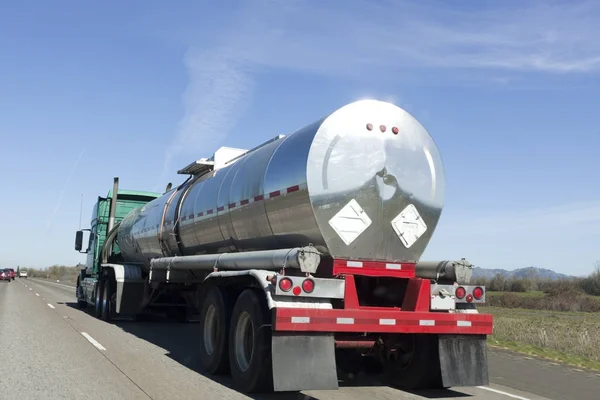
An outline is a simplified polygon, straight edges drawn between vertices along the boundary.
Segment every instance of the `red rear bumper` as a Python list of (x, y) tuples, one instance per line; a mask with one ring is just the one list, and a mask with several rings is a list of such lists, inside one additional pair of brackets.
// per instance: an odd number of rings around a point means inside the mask
[[(273, 314), (273, 330), (280, 331), (378, 333), (409, 333), (489, 335), (493, 333), (493, 316), (489, 314), (437, 312), (430, 311), (430, 280), (415, 278), (410, 279), (401, 308), (377, 307), (366, 307), (360, 305), (353, 275), (344, 275), (345, 282), (344, 309), (276, 308)], [(406, 273), (406, 270), (391, 270), (395, 273)]]
[(493, 316), (488, 314), (476, 314), (404, 311), (388, 310), (338, 310), (283, 308), (279, 308), (275, 310), (274, 330), (279, 331), (346, 332), (393, 333), (420, 333), (443, 334), (492, 334), (493, 328)]

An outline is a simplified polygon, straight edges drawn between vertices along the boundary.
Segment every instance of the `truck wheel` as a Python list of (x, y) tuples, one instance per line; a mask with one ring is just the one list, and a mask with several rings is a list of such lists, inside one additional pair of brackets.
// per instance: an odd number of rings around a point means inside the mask
[(100, 317), (102, 313), (102, 300), (104, 289), (104, 280), (98, 280), (96, 283), (95, 299), (94, 310), (94, 315), (95, 317), (100, 318)]
[(383, 368), (386, 383), (397, 388), (409, 390), (420, 389), (437, 389), (442, 387), (438, 345), (438, 339), (437, 335), (429, 334), (413, 334), (409, 335), (399, 335), (395, 338), (398, 346), (392, 351), (386, 350), (384, 355)]
[[(82, 287), (81, 286), (79, 278), (77, 282), (76, 292), (77, 304), (78, 308), (82, 309), (86, 309), (87, 307), (87, 302), (85, 299), (85, 295)], [(85, 300), (80, 300), (83, 298)]]
[(101, 304), (101, 319), (107, 322), (111, 321), (114, 317), (115, 311), (115, 294), (113, 289), (112, 280), (105, 280), (103, 284), (103, 292)]
[(237, 300), (232, 315), (229, 337), (229, 350), (230, 368), (234, 385), (238, 390), (244, 393), (273, 392), (273, 380), (271, 350), (271, 325), (270, 316), (267, 308), (260, 296), (265, 295), (254, 289), (245, 289)]
[(228, 339), (230, 319), (232, 304), (231, 296), (225, 291), (216, 286), (211, 286), (208, 290), (202, 302), (202, 306), (200, 312), (200, 362), (204, 371), (213, 374), (222, 374), (228, 372), (229, 368), (228, 347)]

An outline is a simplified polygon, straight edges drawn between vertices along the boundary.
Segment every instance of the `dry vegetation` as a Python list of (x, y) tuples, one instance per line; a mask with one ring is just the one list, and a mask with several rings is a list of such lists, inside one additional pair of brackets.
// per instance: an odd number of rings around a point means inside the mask
[(79, 272), (79, 266), (65, 266), (56, 265), (43, 269), (39, 269), (23, 267), (18, 267), (16, 271), (18, 277), (18, 271), (23, 270), (27, 271), (28, 277), (48, 279), (55, 280), (59, 280), (65, 282), (76, 283)]
[(600, 314), (594, 313), (573, 313), (551, 312), (507, 309), (492, 307), (485, 307), (480, 311), (492, 313), (494, 317), (494, 333), (490, 339), (490, 343), (515, 350), (548, 358), (584, 367), (600, 370), (600, 319)]
[(551, 281), (529, 278), (507, 280), (500, 276), (486, 282), (479, 280), (477, 284), (485, 284), (488, 289), (497, 290), (487, 294), (486, 307), (482, 307), (479, 311), (494, 314), (494, 333), (489, 343), (579, 366), (600, 370), (600, 285), (600, 264), (595, 271), (586, 278)]
[(488, 291), (499, 292), (511, 292), (520, 293), (540, 291), (546, 293), (552, 293), (570, 291), (578, 292), (587, 294), (591, 296), (600, 296), (600, 261), (598, 261), (594, 270), (590, 275), (584, 278), (576, 278), (556, 280), (543, 279), (533, 274), (527, 277), (515, 278), (509, 279), (499, 275), (491, 279), (480, 278), (472, 280), (474, 284), (478, 284), (485, 285)]
[(488, 294), (486, 302), (486, 306), (505, 308), (515, 308), (535, 310), (557, 311), (568, 312), (581, 312), (596, 313), (600, 312), (600, 298), (588, 295), (580, 291), (567, 289), (560, 291), (547, 293), (541, 292), (532, 292), (533, 295), (525, 296), (521, 293), (498, 293)]

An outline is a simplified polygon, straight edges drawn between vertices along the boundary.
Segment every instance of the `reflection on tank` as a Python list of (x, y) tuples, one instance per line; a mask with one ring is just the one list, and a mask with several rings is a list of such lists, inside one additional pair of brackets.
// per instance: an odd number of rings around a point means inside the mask
[[(241, 156), (239, 149), (234, 161), (196, 176), (126, 217), (122, 222), (118, 234), (119, 247), (126, 260), (148, 265), (151, 258), (167, 256), (275, 249), (314, 245), (327, 257), (398, 261), (418, 261), (430, 239), (439, 219), (443, 205), (444, 183), (443, 166), (435, 145), (428, 133), (413, 117), (398, 107), (388, 103), (371, 100), (363, 100), (346, 105), (326, 117), (288, 136), (279, 138)], [(409, 248), (404, 245), (391, 223), (409, 204), (413, 204), (427, 228)], [(360, 217), (352, 217), (352, 212), (361, 208)], [(331, 221), (342, 210), (344, 216)], [(401, 228), (414, 224), (408, 220)]]

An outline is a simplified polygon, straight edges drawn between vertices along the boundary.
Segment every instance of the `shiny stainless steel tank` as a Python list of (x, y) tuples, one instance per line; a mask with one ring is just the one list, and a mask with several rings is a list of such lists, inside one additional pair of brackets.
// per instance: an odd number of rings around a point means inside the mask
[(122, 221), (118, 234), (118, 244), (126, 261), (143, 263), (148, 268), (150, 259), (155, 257), (287, 248), (312, 244), (326, 256), (357, 260), (418, 261), (425, 249), (438, 222), (443, 206), (445, 181), (442, 161), (433, 140), (423, 126), (407, 112), (392, 104), (374, 100), (361, 100), (344, 106), (322, 119), (290, 135), (274, 141), (244, 155), (222, 168), (191, 180), (130, 214)]

